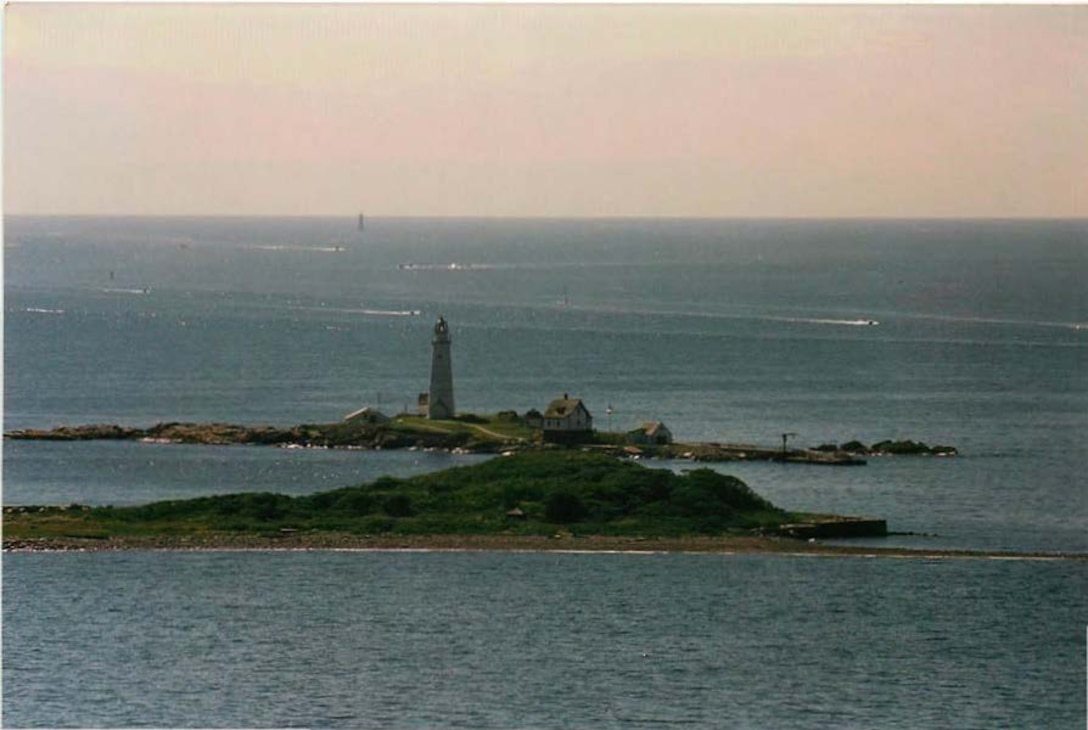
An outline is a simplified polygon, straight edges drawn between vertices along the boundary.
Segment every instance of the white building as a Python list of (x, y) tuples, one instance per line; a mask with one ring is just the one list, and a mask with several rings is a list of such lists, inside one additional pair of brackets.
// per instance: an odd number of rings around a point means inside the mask
[(370, 407), (365, 407), (344, 416), (342, 421), (349, 422), (375, 424), (381, 424), (388, 423), (391, 419), (387, 416), (379, 411)]
[(427, 418), (432, 419), (449, 419), (455, 416), (451, 350), (451, 341), (448, 324), (444, 318), (440, 316), (435, 326), (432, 344), (432, 360), (430, 385), (427, 404)]
[(592, 417), (588, 410), (580, 399), (570, 398), (568, 394), (564, 394), (562, 398), (554, 400), (549, 404), (543, 415), (543, 423), (542, 427), (545, 433), (552, 432), (587, 432), (592, 431)]

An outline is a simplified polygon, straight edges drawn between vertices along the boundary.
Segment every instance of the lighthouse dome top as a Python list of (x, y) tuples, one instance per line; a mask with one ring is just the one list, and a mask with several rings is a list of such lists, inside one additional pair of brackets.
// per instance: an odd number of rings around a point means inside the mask
[(435, 334), (448, 334), (448, 325), (444, 317), (440, 315), (435, 325)]

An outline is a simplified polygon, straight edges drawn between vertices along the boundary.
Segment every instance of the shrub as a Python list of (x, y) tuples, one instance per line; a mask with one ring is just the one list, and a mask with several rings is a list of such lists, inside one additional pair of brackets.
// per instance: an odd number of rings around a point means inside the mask
[(377, 506), (376, 501), (372, 496), (360, 490), (352, 490), (343, 494), (334, 504), (334, 510), (354, 516), (360, 516), (369, 514), (375, 510)]
[(582, 500), (575, 494), (565, 491), (551, 493), (545, 501), (545, 520), (552, 523), (565, 524), (574, 523), (584, 519), (588, 512)]
[(488, 423), (487, 419), (474, 414), (463, 414), (455, 416), (452, 420), (473, 424), (484, 424)]
[(286, 506), (291, 499), (270, 493), (243, 494), (243, 503), (241, 513), (246, 516), (262, 521), (272, 521), (283, 517), (286, 512)]
[(410, 498), (406, 495), (402, 494), (396, 494), (386, 498), (383, 504), (383, 509), (386, 514), (392, 517), (408, 517), (413, 514), (411, 502)]
[(365, 518), (357, 524), (357, 528), (352, 531), (362, 534), (377, 534), (390, 532), (396, 527), (396, 521), (389, 517), (377, 515), (373, 515)]
[[(482, 533), (514, 530), (528, 534), (547, 533), (559, 525), (578, 525), (579, 531), (613, 534), (673, 534), (717, 532), (735, 527), (780, 521), (786, 516), (735, 478), (702, 468), (680, 475), (664, 469), (653, 469), (604, 455), (556, 450), (526, 453), (404, 479), (383, 477), (372, 483), (294, 498), (268, 493), (245, 493), (159, 503), (129, 508), (96, 508), (87, 514), (100, 525), (106, 522), (123, 523), (126, 530), (206, 529), (273, 530), (286, 524), (299, 529), (340, 529), (358, 533)], [(511, 522), (505, 513), (516, 505), (524, 511), (527, 519)]]

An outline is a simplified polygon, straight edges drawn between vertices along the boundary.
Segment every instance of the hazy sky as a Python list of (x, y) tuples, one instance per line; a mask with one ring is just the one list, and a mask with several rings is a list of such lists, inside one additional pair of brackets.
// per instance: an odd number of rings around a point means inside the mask
[(8, 213), (376, 215), (621, 216), (1088, 216), (1088, 6), (603, 6), (14, 4), (4, 7), (4, 203)]

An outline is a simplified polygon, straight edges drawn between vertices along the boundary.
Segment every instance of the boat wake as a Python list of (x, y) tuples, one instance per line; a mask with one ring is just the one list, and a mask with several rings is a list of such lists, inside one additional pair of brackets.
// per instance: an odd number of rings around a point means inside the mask
[(150, 294), (150, 287), (145, 287), (141, 288), (103, 288), (99, 291), (105, 293), (140, 295), (145, 295)]
[(768, 319), (793, 323), (826, 325), (839, 326), (876, 326), (880, 324), (877, 320), (869, 319), (836, 319), (814, 318), (797, 318), (782, 317)]
[(1026, 320), (1007, 318), (961, 316), (944, 315), (922, 314), (913, 316), (918, 319), (948, 322), (958, 322), (974, 324), (1001, 325), (1063, 329), (1067, 329), (1075, 331), (1088, 331), (1088, 323), (1078, 322), (1043, 320)]
[(34, 307), (23, 308), (23, 312), (32, 313), (54, 315), (61, 315), (65, 314), (65, 310), (61, 309), (40, 308)]
[(470, 271), (486, 271), (513, 267), (502, 267), (494, 265), (476, 264), (463, 264), (455, 262), (448, 263), (404, 263), (398, 264), (397, 268), (402, 271), (453, 271), (457, 272)]
[(318, 311), (327, 313), (346, 314), (352, 314), (376, 317), (407, 317), (422, 316), (422, 310), (392, 310), (365, 308), (321, 307), (293, 307), (293, 309), (305, 311)]
[(274, 252), (311, 253), (339, 253), (345, 251), (345, 247), (340, 245), (328, 246), (299, 246), (277, 245), (254, 245), (245, 247), (250, 250)]
[(419, 316), (423, 313), (419, 310), (389, 310), (367, 309), (361, 309), (357, 310), (347, 310), (350, 312), (355, 312), (369, 316), (392, 317), (402, 317)]

